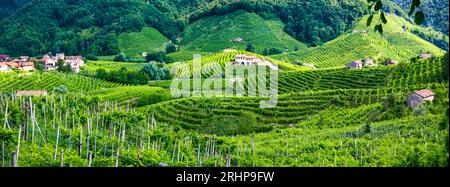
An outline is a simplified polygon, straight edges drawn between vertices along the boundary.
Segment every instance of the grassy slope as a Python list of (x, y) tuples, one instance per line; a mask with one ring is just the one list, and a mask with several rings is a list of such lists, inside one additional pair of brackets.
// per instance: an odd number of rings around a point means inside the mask
[[(213, 16), (206, 18), (204, 18), (190, 25), (182, 34), (181, 47), (181, 51), (170, 55), (170, 56), (176, 60), (184, 59), (185, 57), (192, 58), (192, 52), (201, 53), (216, 52), (228, 48), (232, 48), (242, 50), (246, 48), (248, 42), (251, 42), (255, 47), (257, 53), (261, 53), (266, 48), (273, 47), (282, 49), (286, 47), (289, 51), (293, 51), (296, 46), (300, 49), (306, 49), (305, 45), (291, 37), (283, 31), (284, 25), (281, 21), (275, 20), (266, 20), (254, 13), (249, 13), (240, 10), (229, 14), (221, 16)], [(241, 43), (236, 43), (231, 40), (239, 37), (245, 41)]]
[[(357, 33), (351, 33), (345, 34), (332, 41), (326, 43), (322, 46), (301, 51), (271, 56), (274, 58), (286, 61), (308, 63), (313, 64), (320, 68), (327, 68), (342, 67), (347, 63), (354, 60), (368, 58), (379, 60), (390, 58), (402, 62), (409, 62), (410, 59), (422, 53), (429, 52), (439, 56), (443, 54), (443, 51), (432, 44), (402, 29), (403, 24), (408, 24), (408, 22), (401, 18), (394, 15), (387, 17), (388, 23), (385, 27), (384, 36), (381, 36), (377, 33), (370, 31), (368, 35)], [(365, 26), (366, 17), (365, 17), (355, 24), (355, 29), (362, 30), (372, 30)]]
[(142, 52), (149, 52), (147, 53), (158, 51), (164, 51), (166, 45), (169, 41), (165, 36), (155, 29), (150, 27), (145, 27), (141, 32), (135, 33), (124, 33), (120, 35), (118, 39), (121, 52), (133, 58), (142, 58)]

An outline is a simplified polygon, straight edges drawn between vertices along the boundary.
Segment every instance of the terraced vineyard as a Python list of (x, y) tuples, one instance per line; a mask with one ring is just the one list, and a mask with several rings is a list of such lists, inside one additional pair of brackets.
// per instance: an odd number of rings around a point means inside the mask
[[(216, 120), (208, 120), (212, 116), (238, 116), (245, 115), (256, 116), (253, 120), (257, 125), (256, 129), (262, 131), (270, 129), (274, 126), (284, 127), (304, 120), (308, 117), (333, 106), (338, 107), (343, 105), (352, 107), (374, 103), (381, 102), (382, 98), (393, 96), (396, 100), (405, 102), (408, 93), (425, 88), (445, 89), (447, 84), (446, 71), (447, 66), (443, 59), (438, 58), (433, 61), (429, 60), (424, 60), (414, 63), (388, 67), (371, 68), (359, 70), (340, 69), (307, 71), (289, 71), (280, 73), (279, 88), (280, 96), (277, 107), (273, 109), (259, 109), (259, 102), (262, 98), (249, 97), (241, 98), (230, 97), (210, 98), (189, 98), (164, 102), (146, 108), (149, 113), (154, 112), (157, 119), (166, 123), (182, 125), (187, 128), (200, 129), (209, 129), (215, 127)], [(245, 132), (245, 130), (235, 128), (240, 132)]]
[[(157, 120), (171, 124), (177, 124), (189, 129), (195, 129), (211, 133), (221, 133), (230, 130), (231, 134), (247, 132), (240, 128), (226, 129), (219, 124), (223, 121), (210, 121), (211, 117), (222, 116), (225, 120), (227, 116), (240, 116), (244, 119), (248, 120), (244, 115), (250, 113), (250, 116), (256, 116), (253, 122), (259, 125), (252, 127), (251, 124), (245, 124), (249, 131), (266, 131), (271, 130), (275, 127), (286, 127), (305, 120), (310, 116), (316, 114), (325, 109), (336, 107), (352, 107), (381, 102), (383, 98), (393, 97), (401, 103), (405, 103), (407, 95), (415, 90), (424, 88), (419, 85), (410, 85), (412, 86), (401, 88), (379, 89), (352, 89), (325, 91), (316, 91), (282, 95), (279, 97), (277, 107), (272, 109), (263, 109), (259, 108), (259, 102), (262, 98), (191, 98), (164, 102), (142, 109), (154, 114)], [(433, 89), (445, 91), (447, 84), (433, 84), (428, 86)], [(439, 96), (445, 98), (444, 94)]]
[(4, 74), (0, 74), (0, 92), (9, 93), (7, 92), (22, 90), (45, 90), (52, 91), (56, 87), (63, 85), (67, 87), (71, 91), (88, 91), (95, 90), (101, 88), (110, 88), (120, 86), (122, 85), (115, 83), (113, 83), (101, 80), (72, 74), (67, 74), (55, 72), (50, 73), (36, 73), (28, 74), (24, 73), (20, 74), (12, 73)]
[[(308, 70), (312, 70), (309, 68), (303, 67), (277, 60), (267, 57), (253, 53), (245, 51), (237, 51), (235, 52), (226, 52), (218, 53), (211, 55), (202, 56), (201, 61), (202, 68), (207, 69), (211, 69), (212, 72), (219, 72), (219, 71), (223, 72), (226, 65), (234, 61), (236, 55), (243, 54), (247, 55), (256, 56), (261, 59), (266, 58), (272, 63), (277, 65), (278, 69), (282, 71), (292, 70), (301, 71)], [(193, 68), (193, 59), (184, 63), (176, 63), (171, 66), (179, 66), (180, 71), (183, 72), (199, 73), (201, 70), (199, 67)], [(202, 77), (207, 77), (212, 74), (208, 74), (202, 73)], [(221, 67), (215, 66), (210, 62), (218, 63)]]
[[(391, 15), (388, 23), (385, 29), (385, 34), (381, 36), (371, 31), (366, 34), (356, 32), (345, 34), (321, 46), (300, 51), (272, 56), (273, 58), (296, 63), (304, 63), (313, 64), (319, 68), (342, 68), (346, 64), (355, 60), (359, 60), (367, 58), (375, 59), (380, 65), (384, 64), (384, 59), (393, 59), (398, 61), (408, 63), (410, 59), (423, 53), (430, 52), (437, 56), (443, 56), (443, 51), (432, 44), (402, 29), (402, 23), (408, 23), (401, 18)], [(355, 29), (359, 31), (367, 30), (365, 19), (363, 18), (355, 24)]]
[(98, 90), (89, 92), (87, 94), (93, 97), (98, 97), (100, 102), (105, 102), (107, 101), (112, 102), (116, 102), (119, 106), (123, 106), (127, 105), (132, 106), (139, 106), (148, 105), (167, 100), (169, 100), (171, 97), (170, 93), (166, 90), (162, 88), (157, 87), (141, 86), (127, 86), (125, 87), (117, 87), (105, 89)]
[(281, 72), (279, 76), (279, 88), (281, 93), (297, 92), (311, 90), (353, 89), (357, 88), (362, 89), (389, 88), (398, 88), (407, 87), (411, 85), (426, 85), (427, 83), (442, 82), (446, 80), (445, 74), (447, 66), (445, 62), (440, 58), (438, 58), (433, 61), (427, 60), (418, 61), (417, 63), (406, 64), (398, 66), (369, 68), (360, 70), (344, 69), (321, 70), (313, 71), (295, 72), (297, 71)]
[(101, 61), (91, 61), (86, 65), (88, 66), (83, 67), (83, 70), (85, 70), (91, 73), (95, 72), (96, 70), (101, 68), (107, 71), (112, 71), (122, 69), (120, 68), (124, 67), (128, 70), (136, 71), (140, 71), (145, 65), (147, 63), (141, 63), (121, 62)]

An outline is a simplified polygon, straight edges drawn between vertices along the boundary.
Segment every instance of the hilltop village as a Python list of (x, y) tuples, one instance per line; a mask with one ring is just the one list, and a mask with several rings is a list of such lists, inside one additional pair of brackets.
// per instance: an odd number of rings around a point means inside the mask
[(0, 55), (0, 72), (9, 72), (13, 70), (28, 71), (34, 71), (38, 69), (39, 65), (43, 71), (50, 71), (55, 70), (59, 67), (65, 67), (69, 68), (74, 73), (80, 73), (80, 67), (83, 67), (85, 64), (85, 59), (81, 56), (67, 56), (63, 53), (58, 53), (54, 56), (47, 54), (44, 55), (40, 58), (34, 58), (27, 56), (21, 56), (18, 58), (13, 58), (8, 55)]

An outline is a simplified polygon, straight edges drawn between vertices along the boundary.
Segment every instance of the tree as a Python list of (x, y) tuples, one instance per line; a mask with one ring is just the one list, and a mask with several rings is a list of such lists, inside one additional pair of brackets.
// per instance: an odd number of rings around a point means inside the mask
[(165, 52), (155, 52), (148, 54), (146, 57), (146, 61), (149, 62), (154, 61), (159, 62), (163, 62), (167, 61), (167, 57)]
[(72, 71), (72, 69), (70, 65), (65, 65), (65, 61), (61, 59), (59, 61), (58, 59), (57, 66), (57, 71), (67, 73), (71, 73)]
[(94, 61), (97, 61), (98, 59), (95, 55), (91, 54), (87, 54), (85, 57), (86, 59)]
[(269, 54), (269, 49), (267, 48), (265, 48), (262, 53), (264, 56), (268, 56)]
[(165, 63), (153, 62), (155, 61), (147, 63), (144, 67), (143, 66), (142, 72), (147, 75), (150, 79), (151, 80), (165, 80), (170, 79), (170, 72)]
[(167, 54), (172, 53), (177, 51), (177, 48), (172, 42), (168, 44), (166, 48), (166, 52)]
[[(383, 10), (382, 9), (383, 5), (382, 0), (366, 0), (369, 4), (368, 8), (370, 12), (373, 8), (374, 12), (368, 17), (367, 22), (367, 26), (370, 26), (372, 22), (375, 15), (375, 14), (379, 15), (379, 19), (381, 23), (375, 25), (374, 29), (381, 34), (383, 34), (383, 24), (387, 24), (387, 21), (386, 16)], [(421, 1), (419, 0), (412, 0), (410, 8), (408, 15), (411, 16), (414, 14), (414, 21), (417, 25), (421, 25), (424, 22), (425, 18), (425, 14), (421, 11), (416, 11), (416, 9), (420, 7)]]
[(108, 78), (108, 74), (105, 69), (99, 68), (101, 69), (97, 69), (96, 72), (96, 73), (95, 77), (101, 79), (106, 80), (110, 79)]
[(280, 54), (284, 51), (281, 50), (276, 48), (270, 48), (269, 53), (269, 55)]
[(43, 63), (38, 62), (34, 62), (34, 65), (36, 69), (37, 70), (42, 72), (43, 70), (44, 72), (45, 66)]
[(128, 61), (127, 57), (124, 53), (120, 53), (114, 57), (114, 61), (119, 62), (127, 62)]
[(246, 49), (246, 51), (251, 52), (255, 53), (253, 52), (255, 52), (255, 48), (252, 43), (248, 43)]

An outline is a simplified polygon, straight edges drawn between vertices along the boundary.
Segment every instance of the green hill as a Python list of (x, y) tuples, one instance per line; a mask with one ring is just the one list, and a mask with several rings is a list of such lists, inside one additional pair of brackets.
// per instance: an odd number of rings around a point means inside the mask
[(403, 62), (409, 62), (411, 58), (415, 57), (423, 53), (430, 52), (437, 56), (443, 55), (443, 50), (415, 35), (408, 31), (403, 29), (403, 25), (412, 27), (413, 26), (403, 19), (392, 14), (393, 15), (387, 17), (388, 23), (385, 27), (384, 35), (383, 36), (370, 30), (366, 25), (366, 17), (362, 18), (361, 21), (355, 23), (354, 29), (358, 31), (367, 31), (368, 34), (359, 33), (359, 32), (354, 33), (351, 31), (321, 46), (301, 51), (272, 56), (273, 58), (298, 63), (304, 63), (313, 64), (319, 68), (339, 68), (352, 61), (368, 58), (374, 59), (382, 64), (385, 59), (391, 59)]
[(142, 55), (143, 52), (148, 52), (146, 53), (161, 51), (165, 51), (166, 44), (170, 41), (157, 30), (153, 28), (149, 27), (144, 27), (141, 32), (123, 33), (118, 37), (119, 45), (120, 52), (124, 53), (128, 56), (134, 58), (143, 58)]
[[(301, 43), (290, 36), (283, 31), (284, 25), (280, 20), (266, 20), (254, 13), (248, 13), (244, 11), (238, 11), (222, 16), (213, 16), (201, 19), (187, 27), (185, 31), (182, 34), (181, 47), (182, 51), (197, 52), (216, 52), (228, 48), (241, 50), (245, 50), (248, 43), (253, 44), (256, 49), (256, 52), (261, 54), (263, 50), (270, 47), (289, 50), (292, 51), (296, 48), (302, 50), (307, 48), (306, 45)], [(242, 42), (238, 40), (242, 38)]]
[[(192, 24), (215, 15), (224, 15), (239, 10), (256, 13), (268, 20), (281, 20), (284, 24), (284, 31), (293, 38), (306, 44), (314, 46), (337, 37), (343, 33), (353, 20), (365, 14), (365, 1), (360, 0), (356, 2), (348, 0), (299, 1), (283, 0), (279, 1), (269, 0), (260, 1), (246, 0), (214, 1), (196, 0), (192, 1), (152, 0), (147, 1), (137, 0), (113, 0), (105, 1), (101, 0), (81, 1), (51, 0), (31, 1), (19, 14), (14, 14), (3, 21), (0, 30), (0, 51), (16, 56), (23, 55), (34, 56), (41, 55), (50, 51), (54, 53), (61, 52), (68, 54), (91, 54), (99, 56), (105, 56), (114, 55), (120, 52), (120, 48), (118, 38), (122, 33), (133, 32), (141, 32), (144, 27), (153, 27), (170, 40), (174, 40)], [(284, 34), (278, 28), (283, 26), (279, 21), (268, 21), (265, 26), (266, 31), (278, 36), (269, 40), (278, 38), (283, 43), (290, 40), (286, 40)], [(99, 30), (88, 37), (82, 34), (83, 30), (95, 28)], [(286, 46), (291, 48), (299, 43), (295, 41), (294, 45)], [(25, 49), (21, 46), (31, 46)], [(329, 15), (324, 18), (323, 14)]]
[[(171, 124), (177, 124), (189, 128), (211, 133), (231, 131), (231, 134), (240, 132), (244, 133), (251, 130), (264, 131), (271, 130), (273, 126), (284, 127), (306, 120), (309, 116), (314, 115), (333, 106), (337, 107), (352, 108), (359, 106), (383, 102), (383, 99), (391, 98), (404, 109), (407, 95), (415, 90), (427, 88), (440, 93), (439, 102), (445, 106), (447, 80), (446, 73), (447, 66), (443, 58), (437, 58), (433, 61), (425, 60), (409, 64), (390, 67), (382, 67), (359, 70), (340, 69), (303, 71), (288, 71), (280, 72), (279, 79), (279, 91), (280, 95), (276, 108), (266, 109), (259, 108), (259, 101), (263, 98), (247, 97), (238, 98), (234, 97), (215, 97), (211, 98), (197, 97), (174, 100), (146, 107), (143, 109), (155, 114), (158, 120)], [(242, 120), (241, 126), (222, 127), (228, 120)], [(248, 121), (258, 124), (252, 127), (244, 127)], [(220, 118), (224, 118), (223, 122)]]

